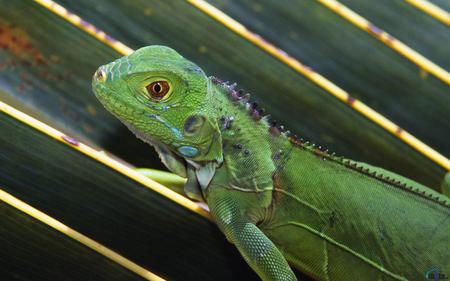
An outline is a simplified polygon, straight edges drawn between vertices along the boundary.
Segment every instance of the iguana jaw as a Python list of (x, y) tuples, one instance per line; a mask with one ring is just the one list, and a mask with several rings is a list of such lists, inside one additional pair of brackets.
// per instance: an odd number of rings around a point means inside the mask
[[(166, 145), (157, 141), (146, 134), (142, 133), (129, 123), (120, 119), (136, 136), (138, 138), (154, 147), (164, 165), (172, 172), (184, 178), (188, 178), (188, 182), (191, 182), (189, 189), (186, 193), (191, 199), (202, 201), (203, 193), (207, 188), (211, 180), (215, 174), (216, 168), (224, 161), (221, 154), (218, 161), (197, 161), (184, 158), (176, 153)], [(206, 157), (210, 151), (217, 151), (216, 147), (217, 145), (221, 146), (220, 135), (221, 134), (217, 133), (211, 139), (208, 145)], [(195, 173), (188, 173), (188, 165), (195, 170)], [(194, 184), (191, 183), (198, 183), (198, 185)]]
[(131, 124), (127, 122), (120, 119), (128, 128), (132, 132), (136, 135), (136, 137), (149, 144), (154, 147), (164, 165), (172, 172), (182, 177), (187, 178), (187, 164), (185, 160), (181, 157), (174, 153), (168, 146), (164, 144), (159, 142), (148, 135), (142, 133), (138, 130)]

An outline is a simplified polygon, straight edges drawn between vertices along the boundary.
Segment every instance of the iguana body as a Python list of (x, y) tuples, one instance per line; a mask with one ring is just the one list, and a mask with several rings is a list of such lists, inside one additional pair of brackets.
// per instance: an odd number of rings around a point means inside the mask
[(150, 46), (139, 50), (110, 64), (100, 67), (94, 76), (93, 89), (104, 106), (128, 126), (137, 136), (155, 146), (162, 160), (171, 171), (189, 179), (184, 190), (192, 198), (206, 201), (219, 227), (240, 252), (247, 262), (263, 280), (297, 280), (286, 260), (298, 269), (319, 280), (422, 280), (426, 271), (436, 266), (443, 272), (450, 272), (450, 205), (447, 197), (415, 182), (379, 168), (333, 156), (284, 132), (282, 128), (268, 122), (254, 103), (250, 103), (245, 95), (215, 78), (207, 78), (201, 69), (168, 47)]

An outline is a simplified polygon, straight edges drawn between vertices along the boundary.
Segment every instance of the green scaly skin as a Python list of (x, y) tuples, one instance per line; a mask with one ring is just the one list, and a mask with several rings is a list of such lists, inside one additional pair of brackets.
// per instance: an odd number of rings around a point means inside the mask
[[(413, 181), (377, 167), (333, 156), (293, 137), (267, 121), (248, 99), (239, 95), (233, 87), (212, 77), (208, 78), (200, 68), (171, 49), (163, 46), (151, 46), (140, 49), (129, 55), (99, 68), (94, 76), (93, 87), (95, 94), (105, 107), (130, 128), (138, 137), (155, 146), (162, 160), (171, 171), (188, 179), (185, 188), (186, 194), (193, 199), (206, 201), (221, 231), (238, 249), (247, 262), (263, 280), (297, 280), (288, 263), (318, 280), (423, 280), (425, 271), (436, 266), (444, 273), (450, 274), (450, 211), (449, 198)], [(170, 90), (163, 100), (155, 100), (145, 87), (155, 81), (168, 81)]]

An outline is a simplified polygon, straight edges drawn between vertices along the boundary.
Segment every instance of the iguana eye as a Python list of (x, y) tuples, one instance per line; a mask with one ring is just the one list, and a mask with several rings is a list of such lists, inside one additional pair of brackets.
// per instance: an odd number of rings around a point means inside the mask
[(170, 90), (170, 86), (168, 82), (166, 81), (160, 80), (162, 81), (157, 81), (153, 82), (145, 87), (147, 92), (151, 98), (152, 98), (159, 101), (163, 99), (167, 94)]

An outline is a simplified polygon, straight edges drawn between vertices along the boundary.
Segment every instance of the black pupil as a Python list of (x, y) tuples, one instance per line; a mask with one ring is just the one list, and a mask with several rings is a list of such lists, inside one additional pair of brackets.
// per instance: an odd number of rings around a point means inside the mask
[(153, 87), (154, 92), (158, 94), (159, 93), (161, 92), (162, 88), (160, 84), (161, 83), (156, 83)]

